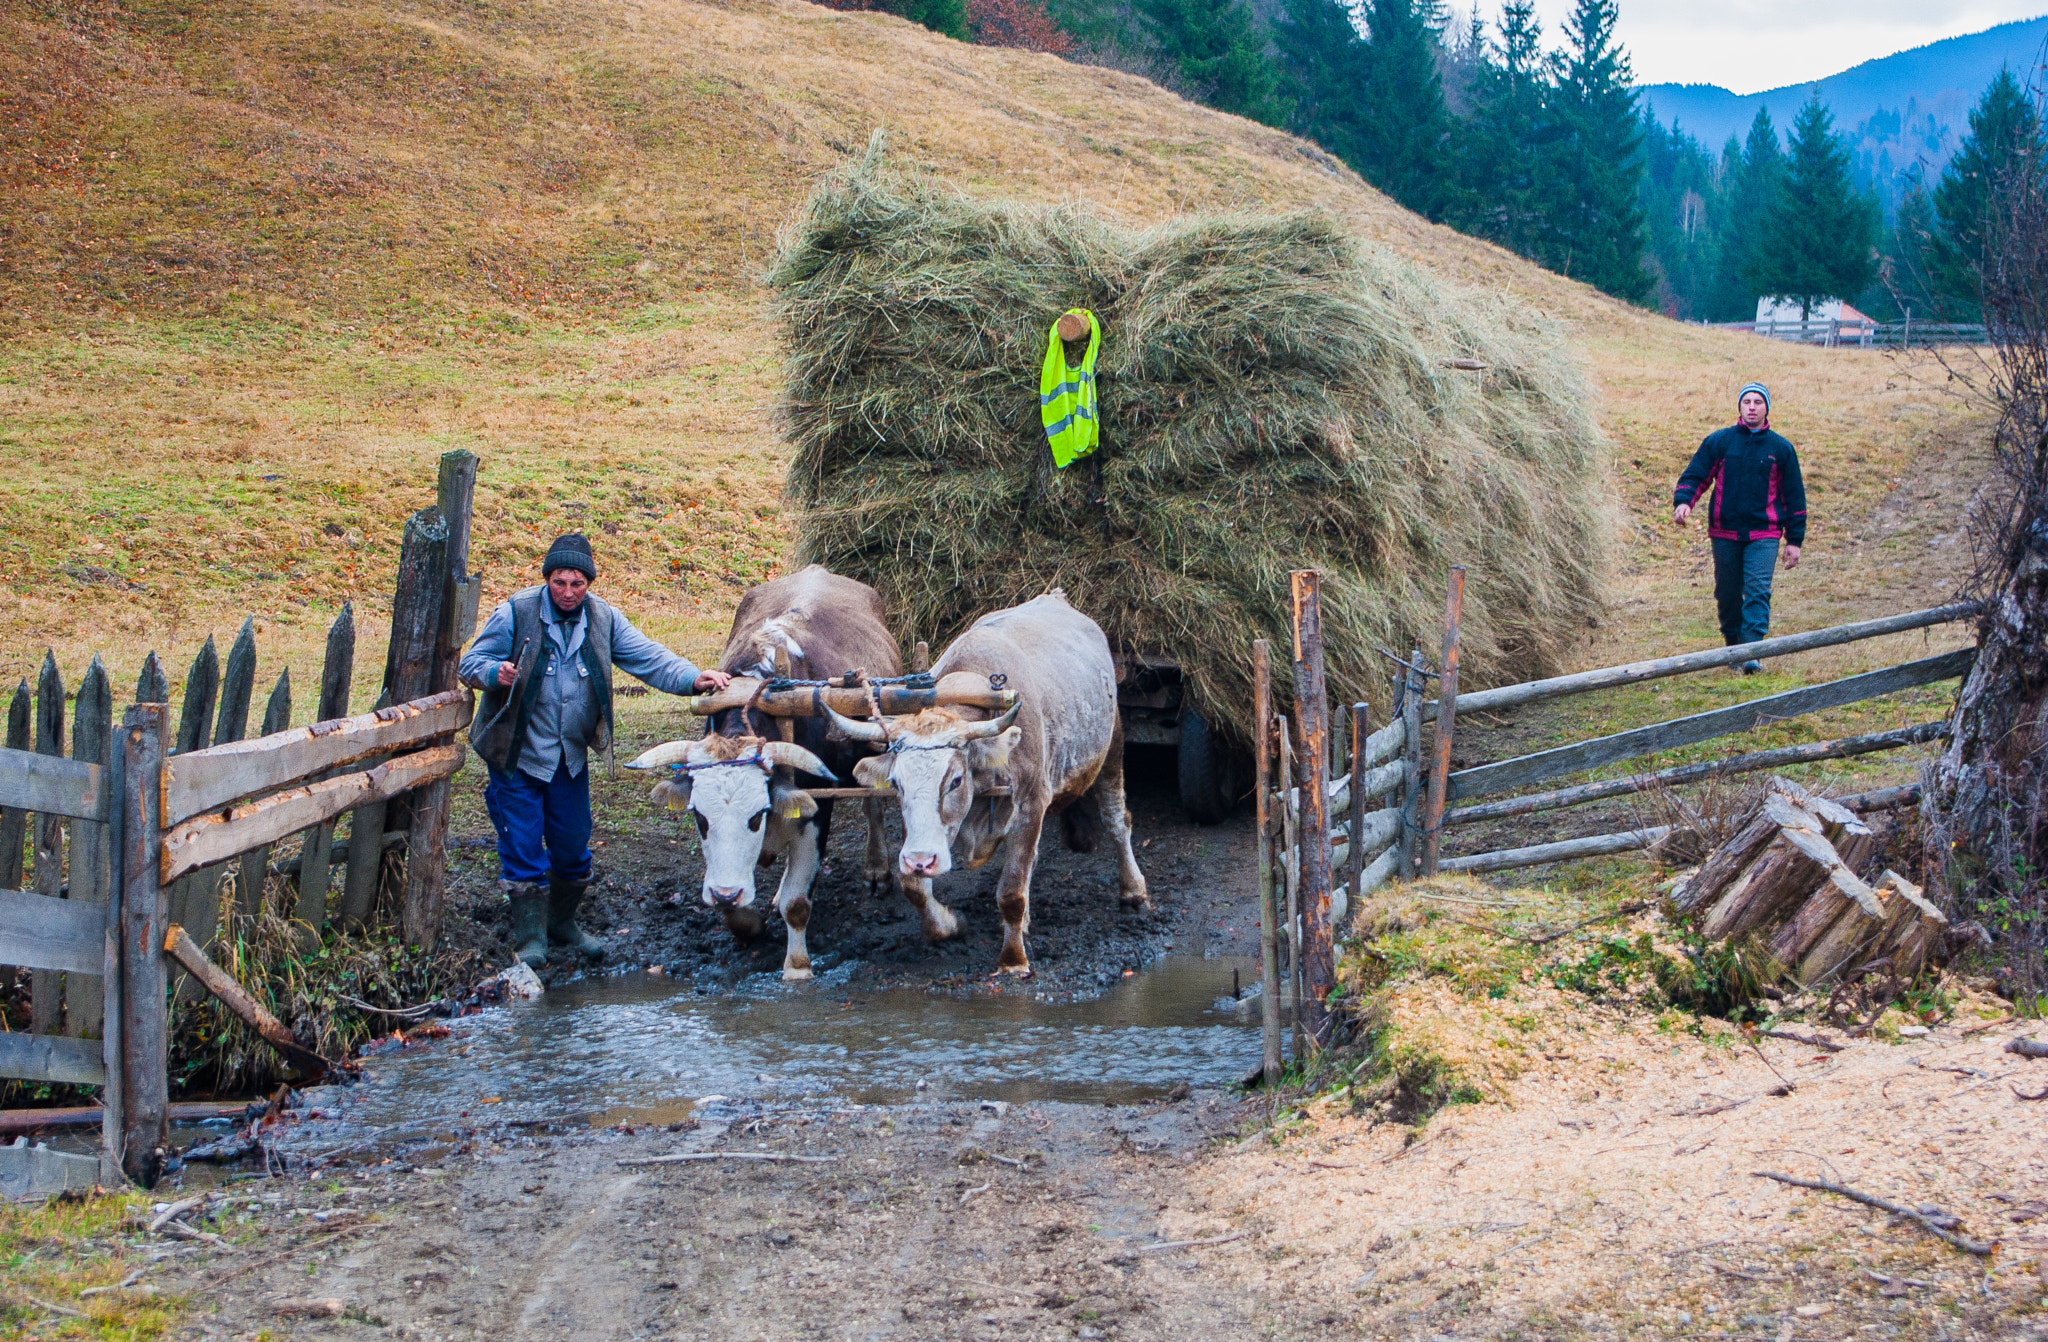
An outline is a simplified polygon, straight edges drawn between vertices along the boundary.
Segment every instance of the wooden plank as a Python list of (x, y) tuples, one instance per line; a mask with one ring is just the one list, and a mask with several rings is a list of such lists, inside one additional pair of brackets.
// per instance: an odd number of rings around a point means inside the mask
[[(438, 469), (436, 506), (447, 527), (444, 567), (446, 587), (438, 606), (439, 625), (434, 646), (434, 660), (425, 689), (429, 693), (456, 687), (457, 667), (462, 649), (473, 629), (475, 607), (481, 588), (471, 580), (467, 565), (470, 548), (473, 499), (479, 462), (475, 455), (463, 448), (442, 454)], [(464, 629), (465, 615), (472, 629)]]
[[(66, 692), (52, 652), (48, 650), (39, 672), (35, 715), (36, 755), (47, 758), (63, 757)], [(33, 877), (35, 893), (51, 899), (59, 899), (64, 887), (64, 824), (62, 816), (44, 812), (33, 820)], [(60, 971), (39, 968), (32, 973), (32, 1031), (38, 1035), (63, 1033), (63, 983)]]
[(1336, 982), (1331, 900), (1333, 879), (1328, 792), (1331, 729), (1321, 616), (1319, 572), (1299, 569), (1291, 574), (1291, 604), (1296, 712), (1300, 727), (1302, 801), (1299, 850), (1302, 963), (1304, 971), (1303, 1014), (1311, 1047), (1319, 1051), (1332, 1043), (1334, 1022), (1326, 1001)]
[(1917, 805), (1920, 800), (1921, 789), (1919, 784), (1913, 783), (1833, 799), (1839, 804), (1859, 815)]
[(344, 811), (387, 799), (454, 773), (460, 768), (465, 751), (459, 743), (448, 743), (401, 756), (367, 771), (347, 774), (187, 820), (164, 832), (160, 879), (166, 881), (227, 859), (259, 844), (270, 843)]
[[(382, 841), (388, 808), (384, 801), (376, 801), (354, 812), (350, 818), (351, 846), (343, 878), (343, 891), (337, 912), (343, 927), (351, 932), (366, 929), (374, 912), (382, 883), (383, 853)], [(380, 696), (377, 709), (391, 706), (388, 688)]]
[[(435, 504), (414, 514), (405, 525), (395, 589), (384, 687), (395, 704), (432, 694), (442, 616), (448, 595), (448, 560), (449, 520)], [(433, 855), (421, 853), (415, 835), (399, 883), (398, 917), (408, 943), (431, 948), (434, 930), (421, 934), (417, 926), (417, 891), (412, 884), (420, 862), (432, 863)], [(411, 832), (414, 797), (399, 796), (387, 802), (383, 829)]]
[(10, 701), (4, 751), (0, 751), (0, 888), (18, 888), (22, 883), (28, 811), (51, 809), (41, 795), (15, 803), (11, 798), (17, 772), (35, 768), (39, 758), (31, 750), (32, 694), (24, 678), (18, 685)]
[(1283, 1068), (1283, 1044), (1279, 1006), (1280, 990), (1278, 939), (1279, 916), (1276, 909), (1272, 835), (1272, 738), (1268, 725), (1272, 718), (1270, 643), (1262, 638), (1253, 643), (1254, 701), (1256, 890), (1261, 937), (1261, 974), (1262, 1076), (1268, 1086), (1277, 1084)]
[[(104, 793), (106, 776), (100, 765), (43, 755), (26, 750), (0, 748), (0, 802), (9, 808), (10, 817), (24, 811), (105, 822), (110, 811)], [(21, 879), (21, 866), (7, 872), (4, 849), (10, 830), (0, 822), (0, 876), (10, 876), (17, 885)], [(18, 844), (25, 836), (27, 829), (25, 818), (17, 822), (11, 832)]]
[(0, 962), (48, 971), (67, 971), (98, 976), (103, 968), (104, 908), (93, 904), (28, 892), (0, 890)]
[(1712, 761), (1479, 804), (1447, 812), (1443, 824), (1451, 826), (1527, 814), (1637, 793), (1653, 787), (1682, 785), (1707, 777), (1741, 773), (1872, 753), (1940, 739), (1947, 733), (1948, 723), (1943, 720), (1890, 731), (1751, 752), (1724, 760)]
[[(331, 882), (330, 854), (333, 848), (335, 823), (330, 819), (306, 831), (302, 844), (294, 916), (299, 925), (296, 939), (304, 950), (317, 949), (326, 920), (326, 901)], [(347, 717), (352, 678), (355, 638), (352, 603), (346, 603), (329, 628), (324, 658), (316, 722), (338, 721)]]
[(167, 704), (145, 702), (128, 708), (116, 738), (117, 774), (121, 781), (121, 800), (117, 815), (119, 864), (120, 972), (118, 1011), (121, 1069), (121, 1165), (128, 1177), (146, 1187), (154, 1183), (163, 1163), (160, 1154), (168, 1139), (168, 1101), (166, 970), (159, 950), (166, 921), (166, 895), (159, 882), (158, 772), (162, 763)]
[[(270, 845), (263, 845), (245, 852), (239, 861), (236, 886), (238, 907), (244, 914), (254, 914), (261, 911), (270, 857)], [(282, 670), (266, 704), (261, 733), (266, 738), (289, 728), (291, 697), (289, 666)]]
[(1753, 643), (1643, 661), (1464, 694), (1457, 710), (1461, 712), (1497, 711), (1532, 702), (1739, 663), (1746, 660), (1776, 657), (1972, 618), (1981, 609), (1976, 602), (1965, 602), (1879, 619), (1758, 641)]
[[(1363, 780), (1364, 770), (1365, 743), (1369, 735), (1367, 719), (1368, 705), (1362, 702), (1352, 704), (1350, 714), (1352, 748), (1350, 778)], [(1355, 898), (1360, 888), (1359, 883), (1364, 867), (1365, 846), (1361, 843), (1353, 843), (1345, 870), (1344, 887)], [(1353, 810), (1363, 814), (1363, 798)], [(1354, 822), (1353, 831), (1358, 828)]]
[(220, 667), (214, 639), (209, 635), (188, 673), (173, 749), (175, 753), (189, 753), (210, 745), (209, 732), (219, 691)]
[[(80, 818), (71, 824), (68, 898), (72, 903), (96, 909), (101, 927), (97, 963), (66, 982), (67, 1033), (76, 1038), (99, 1038), (103, 1033), (104, 1002), (101, 975), (104, 969), (105, 911), (112, 885), (110, 825)], [(76, 695), (71, 733), (73, 759), (102, 768), (104, 778), (111, 778), (112, 694), (108, 676), (98, 655), (94, 656)]]
[(40, 1034), (0, 1033), (0, 1077), (50, 1083), (96, 1086), (105, 1084), (105, 1072), (99, 1042)]
[[(686, 707), (701, 717), (727, 709), (751, 705), (772, 716), (822, 716), (821, 705), (851, 718), (866, 718), (869, 712), (868, 691), (864, 688), (799, 687), (777, 692), (762, 692), (757, 704), (753, 695), (764, 682), (756, 677), (735, 677), (725, 689), (686, 699)], [(985, 678), (968, 673), (953, 673), (930, 690), (898, 685), (876, 687), (882, 713), (891, 716), (909, 714), (934, 706), (965, 706), (1004, 711), (1016, 703), (1015, 690), (989, 690)]]
[(1460, 799), (1519, 788), (1551, 777), (1582, 772), (1613, 763), (1769, 725), (1790, 718), (1960, 676), (1967, 673), (1976, 655), (1974, 647), (1702, 713), (1462, 771), (1449, 776), (1450, 795)]
[[(1284, 805), (1277, 807), (1276, 825), (1282, 838), (1276, 862), (1285, 875), (1283, 892), (1276, 892), (1276, 902), (1283, 926), (1282, 937), (1287, 948), (1285, 975), (1286, 1000), (1291, 1003), (1295, 1055), (1299, 1060), (1306, 1057), (1302, 1018), (1301, 939), (1299, 895), (1299, 836), (1297, 808)], [(1293, 793), (1297, 778), (1291, 728), (1285, 715), (1276, 711), (1270, 725), (1276, 742), (1276, 785), (1282, 797)]]
[[(862, 799), (891, 798), (897, 795), (892, 787), (885, 786), (874, 788), (859, 786), (834, 787), (803, 788), (804, 793), (815, 800), (838, 799)], [(992, 785), (987, 787), (977, 786), (974, 793), (978, 797), (1010, 796), (1013, 790), (1007, 785)]]
[(1445, 807), (1455, 725), (1465, 568), (1453, 565), (1449, 576), (1435, 733), (1421, 823), (1423, 850), (1421, 868), (1424, 875), (1432, 875), (1437, 871), (1441, 837), (1441, 822)]
[[(216, 721), (212, 741), (214, 748), (247, 738), (257, 661), (253, 615), (245, 619), (230, 650), (222, 676)], [(221, 894), (227, 871), (223, 869), (199, 872), (184, 887), (183, 909), (173, 909), (173, 919), (196, 930), (201, 944), (209, 948), (217, 941), (221, 919)], [(180, 1000), (197, 1001), (201, 987), (187, 978), (177, 984)]]
[(147, 655), (138, 675), (134, 702), (168, 704), (170, 697), (169, 681), (157, 653), (152, 649)]
[(407, 750), (454, 734), (469, 724), (473, 711), (472, 691), (455, 689), (351, 717), (327, 720), (170, 759), (165, 763), (162, 804), (170, 825), (271, 790), (292, 786), (378, 755)]
[(1526, 847), (1444, 859), (1439, 864), (1439, 871), (1488, 872), (1643, 849), (1651, 846), (1671, 831), (1668, 825), (1638, 830), (1594, 836)]

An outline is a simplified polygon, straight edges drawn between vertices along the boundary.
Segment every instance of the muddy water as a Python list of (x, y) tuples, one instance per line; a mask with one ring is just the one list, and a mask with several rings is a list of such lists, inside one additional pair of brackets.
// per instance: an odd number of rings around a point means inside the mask
[(1099, 999), (1051, 1004), (1021, 996), (957, 997), (907, 990), (860, 994), (826, 976), (803, 986), (765, 979), (714, 997), (666, 979), (637, 976), (568, 985), (540, 1000), (453, 1021), (451, 1036), (405, 1054), (366, 1060), (365, 1078), (348, 1096), (348, 1119), (375, 1127), (433, 1114), (487, 1121), (673, 1122), (707, 1101), (897, 1103), (942, 1100), (1053, 1100), (1124, 1103), (1154, 1097), (1176, 1085), (1221, 1086), (1239, 1079), (1257, 1062), (1260, 1047), (1255, 997), (1232, 1001), (1233, 970), (1247, 986), (1256, 982), (1256, 964), (1229, 958), (1177, 957), (1122, 980)]

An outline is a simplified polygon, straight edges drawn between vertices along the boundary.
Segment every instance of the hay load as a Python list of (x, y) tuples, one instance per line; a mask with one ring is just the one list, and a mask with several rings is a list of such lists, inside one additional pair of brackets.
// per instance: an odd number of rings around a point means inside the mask
[[(1290, 569), (1320, 568), (1333, 697), (1386, 707), (1390, 665), (1371, 651), (1439, 641), (1446, 567), (1469, 565), (1463, 636), (1467, 684), (1550, 672), (1597, 614), (1608, 533), (1604, 445), (1591, 419), (1583, 378), (1547, 323), (1517, 303), (1456, 292), (1313, 214), (1198, 218), (1134, 233), (1072, 205), (1048, 208), (977, 200), (883, 164), (879, 136), (864, 157), (825, 180), (787, 231), (770, 275), (787, 348), (783, 428), (795, 449), (786, 494), (798, 511), (799, 563), (819, 562), (877, 587), (904, 637), (944, 641), (980, 614), (1061, 585), (1121, 651), (1173, 657), (1209, 721), (1239, 734), (1251, 700), (1250, 640), (1274, 637), (1284, 666)], [(1099, 502), (1093, 458), (1055, 473), (1038, 413), (1038, 372), (1052, 318), (1074, 306), (1101, 318)], [(1451, 360), (1480, 360), (1485, 371), (1456, 371)]]

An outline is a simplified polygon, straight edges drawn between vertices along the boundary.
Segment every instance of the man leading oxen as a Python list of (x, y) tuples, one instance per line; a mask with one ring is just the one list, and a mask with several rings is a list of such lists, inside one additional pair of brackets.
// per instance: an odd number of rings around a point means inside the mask
[[(809, 896), (829, 834), (833, 800), (814, 801), (800, 787), (805, 776), (824, 784), (843, 776), (871, 750), (865, 744), (829, 738), (824, 719), (797, 718), (793, 743), (776, 739), (775, 720), (753, 707), (734, 707), (717, 713), (704, 740), (669, 742), (651, 749), (627, 767), (676, 769), (675, 779), (656, 785), (655, 795), (673, 809), (689, 811), (701, 834), (705, 869), (702, 898), (739, 935), (759, 932), (760, 916), (754, 912), (755, 872), (786, 852), (789, 857), (774, 902), (788, 929), (783, 977), (794, 980), (811, 977), (806, 931), (811, 908)], [(815, 565), (749, 590), (739, 605), (719, 667), (733, 676), (773, 677), (779, 652), (787, 654), (793, 679), (820, 679), (859, 670), (872, 677), (894, 677), (901, 664), (880, 597), (872, 588)], [(888, 875), (881, 843), (882, 802), (866, 802), (869, 825), (867, 875), (872, 884)]]
[[(876, 721), (853, 720), (826, 709), (839, 732), (857, 741), (886, 745), (886, 753), (856, 762), (853, 775), (868, 787), (892, 786), (900, 798), (906, 836), (898, 860), (904, 892), (921, 914), (927, 936), (936, 941), (957, 931), (957, 917), (932, 894), (932, 880), (952, 869), (952, 843), (965, 839), (969, 871), (986, 863), (1001, 843), (1008, 846), (997, 893), (1005, 931), (998, 967), (1020, 975), (1031, 972), (1026, 947), (1031, 879), (1044, 820), (1059, 815), (1070, 850), (1092, 852), (1105, 825), (1118, 845), (1121, 898), (1126, 907), (1150, 909), (1146, 881), (1134, 858), (1123, 786), (1122, 735), (1113, 662), (1105, 635), (1057, 589), (1022, 605), (985, 615), (947, 649), (933, 668), (935, 678), (958, 672), (1005, 675), (1017, 705), (993, 720), (972, 708), (942, 707)], [(1009, 796), (989, 795), (1005, 779)]]

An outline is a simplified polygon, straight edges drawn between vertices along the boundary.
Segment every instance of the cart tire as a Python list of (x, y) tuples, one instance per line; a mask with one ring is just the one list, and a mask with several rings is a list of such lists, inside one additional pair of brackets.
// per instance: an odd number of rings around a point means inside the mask
[(1180, 801), (1185, 815), (1197, 824), (1210, 825), (1223, 821), (1232, 809), (1228, 747), (1217, 737), (1201, 714), (1189, 703), (1180, 712), (1177, 772)]

